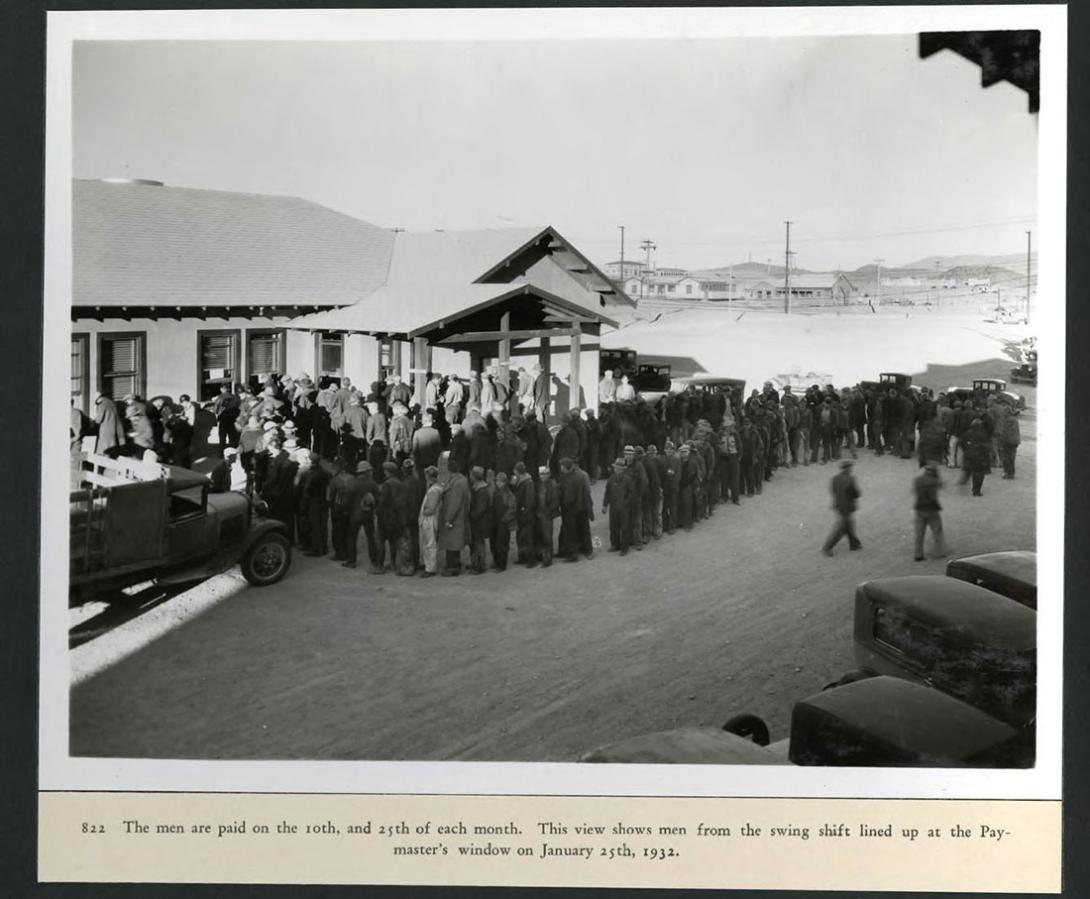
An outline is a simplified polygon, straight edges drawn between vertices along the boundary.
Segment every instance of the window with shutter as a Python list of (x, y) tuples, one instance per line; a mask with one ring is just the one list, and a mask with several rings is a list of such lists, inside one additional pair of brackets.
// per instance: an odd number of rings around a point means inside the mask
[(202, 402), (213, 399), (218, 395), (222, 384), (231, 384), (239, 379), (238, 364), (238, 355), (240, 332), (236, 330), (229, 331), (198, 331), (199, 360), (198, 367), (198, 391)]
[(85, 412), (88, 412), (89, 400), (88, 375), (88, 354), (89, 336), (85, 334), (73, 334), (71, 342), (71, 385), (70, 390), (75, 406)]
[(144, 354), (144, 333), (132, 333), (131, 334), (99, 335), (99, 362), (103, 392), (115, 400), (122, 399), (129, 394), (143, 396), (145, 391)]
[(260, 382), (264, 376), (272, 373), (285, 374), (286, 362), (284, 350), (285, 334), (284, 330), (249, 330), (247, 334), (247, 365), (251, 382)]

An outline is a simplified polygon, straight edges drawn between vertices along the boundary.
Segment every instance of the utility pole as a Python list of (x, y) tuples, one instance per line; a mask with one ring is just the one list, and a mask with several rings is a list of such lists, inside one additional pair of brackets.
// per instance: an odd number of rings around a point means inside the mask
[(388, 229), (392, 232), (396, 234), (405, 232), (405, 228), (399, 227), (395, 227)]
[(617, 226), (619, 229), (621, 234), (620, 257), (620, 279), (622, 286), (625, 284), (626, 278), (624, 259), (625, 241), (625, 226)]
[[(658, 249), (657, 247), (650, 239), (646, 239), (640, 243), (640, 248), (644, 250), (646, 254), (646, 260), (644, 277), (641, 281), (641, 284), (646, 284), (646, 280), (650, 274), (650, 268), (651, 264), (650, 259), (652, 250)], [(641, 292), (641, 299), (642, 297), (642, 290)]]
[(785, 286), (784, 309), (785, 314), (790, 314), (790, 259), (791, 255), (790, 246), (790, 231), (791, 221), (785, 221), (786, 231), (785, 262)]
[(874, 259), (877, 267), (877, 273), (876, 304), (879, 308), (881, 305), (881, 267), (884, 261), (884, 258)]
[(1026, 306), (1025, 321), (1028, 326), (1030, 319), (1030, 296), (1031, 288), (1030, 283), (1031, 247), (1031, 231), (1026, 230), (1027, 242), (1026, 269)]

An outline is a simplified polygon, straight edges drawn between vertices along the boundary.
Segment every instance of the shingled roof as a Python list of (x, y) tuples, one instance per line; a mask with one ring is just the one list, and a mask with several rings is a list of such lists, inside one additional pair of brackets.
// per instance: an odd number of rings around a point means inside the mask
[(152, 183), (75, 180), (73, 184), (73, 269), (72, 302), (73, 307), (324, 307), (349, 305), (377, 289), (386, 281), (395, 237), (390, 231), (300, 198), (170, 187)]

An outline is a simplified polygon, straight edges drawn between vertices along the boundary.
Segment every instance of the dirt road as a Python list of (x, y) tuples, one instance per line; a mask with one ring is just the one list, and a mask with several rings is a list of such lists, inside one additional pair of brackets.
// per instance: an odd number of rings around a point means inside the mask
[[(856, 470), (863, 494), (857, 524), (865, 549), (824, 558), (818, 549), (832, 521), (827, 489), (835, 465), (780, 470), (759, 497), (724, 507), (690, 533), (667, 537), (623, 559), (602, 550), (594, 561), (471, 577), (426, 580), (348, 571), (328, 560), (297, 557), (288, 579), (271, 589), (242, 589), (173, 628), (148, 645), (72, 688), (71, 748), (74, 755), (171, 758), (569, 761), (596, 745), (637, 733), (682, 725), (719, 725), (732, 714), (749, 710), (766, 718), (775, 737), (785, 734), (792, 704), (852, 667), (851, 619), (854, 587), (866, 578), (913, 573), (942, 574), (944, 561), (913, 562), (910, 484), (916, 464), (863, 451)], [(1034, 547), (1035, 429), (1032, 412), (1025, 417), (1017, 480), (986, 479), (984, 498), (973, 498), (948, 470), (944, 517), (954, 554)], [(606, 524), (599, 515), (593, 533), (605, 538)]]

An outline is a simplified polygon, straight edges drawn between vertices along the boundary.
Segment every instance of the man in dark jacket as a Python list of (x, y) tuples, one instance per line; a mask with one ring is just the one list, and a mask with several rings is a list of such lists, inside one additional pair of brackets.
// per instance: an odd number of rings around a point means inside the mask
[(517, 561), (529, 567), (535, 567), (534, 548), (534, 530), (536, 499), (535, 483), (527, 472), (525, 463), (520, 462), (515, 465), (514, 491), (516, 499), (516, 533)]
[(426, 489), (426, 485), (412, 459), (405, 459), (401, 467), (401, 475), (403, 484), (402, 509), (409, 540), (409, 555), (410, 567), (414, 572), (422, 568), (422, 564), (418, 521)]
[(654, 461), (646, 452), (642, 446), (637, 446), (635, 455), (637, 463), (642, 467), (646, 488), (641, 497), (642, 525), (642, 535), (645, 543), (652, 538), (657, 539), (661, 538), (661, 525), (658, 534), (655, 533), (655, 509), (657, 503), (661, 508), (661, 486), (658, 474), (658, 468)]
[(587, 439), (581, 466), (588, 475), (592, 485), (597, 481), (599, 469), (599, 451), (601, 439), (601, 427), (593, 409), (587, 409), (586, 414), (586, 435)]
[(384, 478), (380, 487), (376, 510), (376, 522), (378, 527), (379, 547), (376, 565), (384, 570), (387, 548), (389, 551), (390, 569), (400, 576), (412, 573), (409, 557), (408, 523), (405, 518), (405, 486), (400, 477), (400, 470), (396, 462), (388, 461), (383, 464)]
[(851, 460), (843, 460), (840, 466), (842, 470), (831, 480), (831, 490), (833, 497), (833, 507), (836, 511), (838, 518), (821, 551), (827, 556), (833, 556), (833, 549), (842, 537), (848, 536), (850, 550), (862, 549), (862, 545), (856, 534), (853, 517), (858, 505), (858, 498), (862, 495), (853, 474), (853, 464)]
[(474, 466), (470, 473), (470, 503), (469, 514), (470, 536), (470, 560), (468, 570), (470, 574), (483, 574), (486, 569), (486, 541), (493, 536), (492, 507), (492, 498), (488, 485), (485, 480), (485, 470), (479, 466)]
[(624, 458), (619, 457), (613, 462), (612, 473), (607, 482), (604, 493), (602, 510), (603, 514), (609, 513), (610, 551), (619, 551), (621, 556), (628, 555), (631, 540), (630, 535), (630, 528), (627, 520), (631, 503), (630, 494), (635, 490), (627, 472)]
[(539, 477), (536, 492), (535, 518), (534, 529), (535, 555), (544, 568), (552, 565), (554, 552), (553, 520), (561, 514), (556, 482), (552, 478), (548, 466), (540, 466), (538, 473)]
[(327, 495), (330, 482), (330, 474), (322, 465), (321, 456), (313, 450), (310, 454), (310, 467), (302, 476), (300, 486), (300, 507), (301, 517), (307, 522), (307, 538), (304, 544), (304, 556), (320, 556), (326, 554), (329, 511)]
[(579, 433), (574, 423), (579, 414), (577, 410), (573, 410), (569, 415), (555, 438), (552, 449), (552, 458), (551, 471), (559, 472), (559, 459), (564, 457), (576, 459), (580, 456), (581, 441)]
[(631, 543), (637, 550), (642, 550), (646, 542), (647, 536), (644, 532), (643, 510), (649, 501), (650, 495), (648, 479), (642, 465), (637, 459), (635, 446), (630, 444), (624, 447), (624, 458), (628, 475), (633, 485), (633, 491), (630, 498), (629, 517), (629, 526), (632, 534)]
[(915, 501), (914, 507), (915, 515), (915, 561), (924, 561), (924, 544), (926, 529), (930, 526), (934, 538), (936, 555), (939, 559), (945, 555), (943, 528), (938, 492), (943, 485), (939, 477), (937, 463), (930, 462), (924, 466), (924, 472), (914, 479), (913, 486)]
[(365, 530), (369, 560), (372, 566), (372, 571), (381, 571), (377, 563), (377, 554), (378, 550), (375, 538), (374, 512), (378, 497), (378, 487), (374, 479), (370, 462), (360, 461), (356, 467), (356, 475), (346, 484), (339, 497), (339, 503), (334, 512), (340, 515), (347, 521), (344, 536), (344, 567), (357, 568), (357, 552), (358, 534), (361, 527)]
[[(560, 510), (561, 524), (558, 542), (558, 554), (567, 562), (575, 562), (581, 546), (580, 537), (584, 526), (583, 522), (588, 518), (588, 509), (590, 505), (589, 481), (585, 479), (585, 472), (577, 472), (572, 460), (564, 456), (560, 461), (561, 472), (557, 485), (557, 491)], [(589, 519), (585, 524), (589, 528)]]
[(673, 535), (677, 526), (678, 508), (678, 472), (679, 462), (674, 443), (668, 439), (665, 444), (663, 456), (658, 457), (658, 471), (662, 495), (662, 522), (663, 530), (668, 534)]

